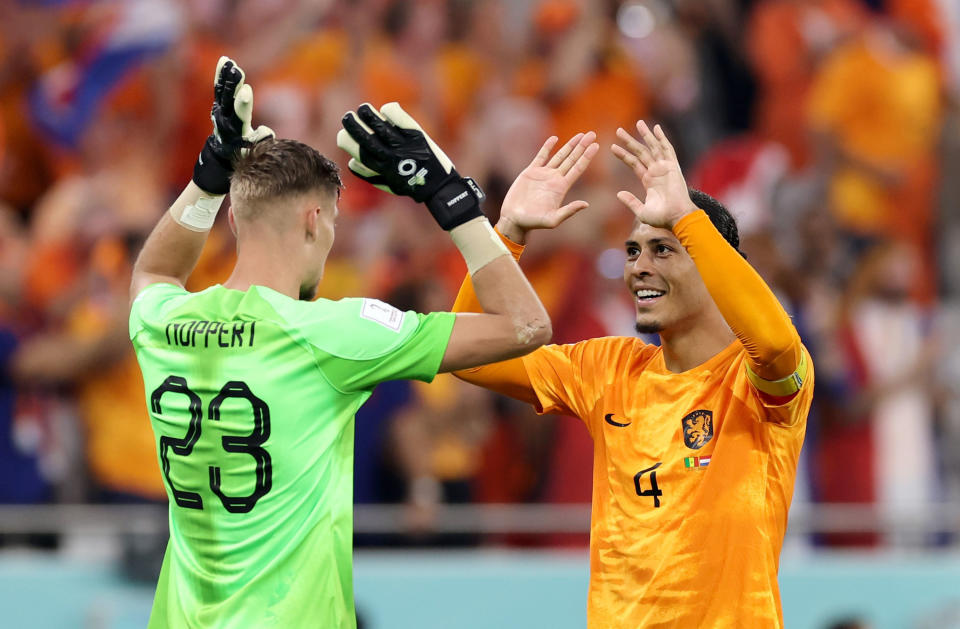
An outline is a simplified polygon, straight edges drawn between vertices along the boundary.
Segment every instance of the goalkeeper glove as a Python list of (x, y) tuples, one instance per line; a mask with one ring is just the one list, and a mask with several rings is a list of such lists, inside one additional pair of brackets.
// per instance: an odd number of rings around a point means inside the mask
[(456, 171), (452, 162), (413, 118), (395, 102), (384, 105), (379, 112), (367, 104), (360, 105), (356, 112), (350, 111), (342, 119), (343, 128), (337, 135), (338, 146), (352, 156), (348, 166), (355, 175), (392, 194), (411, 197), (418, 202), (423, 202), (443, 229), (449, 230), (470, 220), (483, 216), (480, 205), (484, 198), (483, 192), (471, 178), (462, 176)]
[(221, 56), (217, 65), (214, 84), (214, 101), (211, 112), (214, 130), (207, 139), (195, 165), (192, 179), (203, 191), (217, 195), (223, 195), (229, 192), (229, 185), (233, 170), (233, 161), (255, 144), (265, 139), (274, 137), (274, 132), (265, 125), (252, 129), (253, 89), (244, 83), (245, 75), (242, 69), (232, 60), (225, 56)]

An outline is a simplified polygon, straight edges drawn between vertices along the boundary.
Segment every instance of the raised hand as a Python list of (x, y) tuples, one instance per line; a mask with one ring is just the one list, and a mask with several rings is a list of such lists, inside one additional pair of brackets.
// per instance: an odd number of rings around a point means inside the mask
[(351, 156), (348, 167), (358, 177), (389, 193), (410, 197), (426, 206), (443, 229), (450, 230), (470, 220), (483, 216), (479, 206), (485, 198), (479, 187), (471, 178), (460, 176), (449, 158), (415, 120), (395, 102), (384, 105), (379, 111), (364, 102), (356, 111), (348, 111), (342, 119), (343, 128), (337, 134), (337, 145)]
[(207, 139), (194, 170), (194, 182), (203, 190), (209, 193), (224, 194), (229, 191), (229, 181), (233, 171), (233, 161), (256, 143), (274, 136), (274, 132), (268, 127), (262, 125), (254, 129), (252, 125), (253, 91), (250, 85), (245, 83), (245, 72), (231, 59), (222, 55), (216, 68), (214, 80), (214, 102), (211, 109), (213, 132)]
[(554, 135), (545, 142), (529, 166), (521, 172), (506, 194), (497, 226), (499, 231), (515, 242), (523, 244), (528, 231), (534, 229), (554, 228), (576, 213), (588, 207), (588, 202), (578, 200), (561, 206), (568, 191), (582, 174), (599, 150), (595, 132), (575, 135), (551, 157), (550, 153), (559, 141)]
[(617, 130), (617, 135), (625, 144), (626, 148), (614, 144), (612, 148), (613, 154), (632, 169), (645, 189), (645, 200), (641, 201), (630, 191), (620, 191), (617, 196), (642, 222), (652, 226), (670, 229), (685, 215), (697, 209), (690, 198), (688, 189), (679, 165), (675, 151), (658, 124), (652, 132), (642, 119), (636, 126), (642, 141), (638, 141), (622, 128)]

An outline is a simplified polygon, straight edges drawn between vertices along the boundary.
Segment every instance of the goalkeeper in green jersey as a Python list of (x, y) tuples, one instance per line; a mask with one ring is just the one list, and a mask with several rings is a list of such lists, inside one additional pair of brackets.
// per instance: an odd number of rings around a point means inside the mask
[[(423, 202), (463, 253), (486, 314), (405, 313), (375, 299), (311, 300), (333, 242), (341, 180), (334, 163), (297, 141), (275, 139), (267, 127), (252, 128), (252, 91), (238, 65), (224, 57), (217, 66), (212, 114), (214, 128), (195, 165), (193, 179), (147, 239), (133, 271), (129, 330), (141, 368), (161, 467), (169, 497), (170, 538), (160, 574), (149, 627), (161, 628), (355, 627), (352, 581), (352, 485), (354, 416), (378, 382), (396, 379), (430, 380), (437, 374), (527, 354), (550, 339), (550, 321), (537, 297), (479, 209), (483, 195), (472, 181), (459, 175), (448, 158), (401, 108), (392, 103), (377, 111), (365, 104), (347, 115), (338, 143), (356, 157), (350, 168), (375, 185)], [(226, 192), (231, 192), (230, 225), (237, 237), (238, 259), (229, 281), (194, 294), (184, 289)], [(596, 152), (596, 145), (571, 140), (547, 161), (555, 141), (552, 137), (533, 161), (568, 174), (571, 185)], [(576, 201), (568, 206), (571, 213), (587, 205)], [(532, 184), (523, 194), (543, 194)]]

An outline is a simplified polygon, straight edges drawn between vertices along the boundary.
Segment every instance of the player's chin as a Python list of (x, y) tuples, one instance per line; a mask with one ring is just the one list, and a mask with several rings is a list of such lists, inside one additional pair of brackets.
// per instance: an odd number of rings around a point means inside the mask
[(663, 325), (661, 321), (648, 316), (638, 315), (635, 324), (635, 328), (638, 333), (645, 334), (655, 334), (661, 332), (663, 329)]
[(303, 285), (300, 288), (299, 296), (299, 300), (304, 301), (310, 301), (314, 300), (317, 294), (318, 288), (318, 283), (311, 283), (313, 284)]

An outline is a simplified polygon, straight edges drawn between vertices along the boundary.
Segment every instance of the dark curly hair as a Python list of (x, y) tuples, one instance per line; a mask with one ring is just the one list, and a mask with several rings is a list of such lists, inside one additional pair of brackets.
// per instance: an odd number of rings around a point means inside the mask
[(697, 189), (689, 188), (689, 195), (694, 204), (705, 212), (714, 226), (729, 244), (743, 256), (747, 257), (739, 250), (740, 238), (736, 221), (723, 204), (711, 196)]

